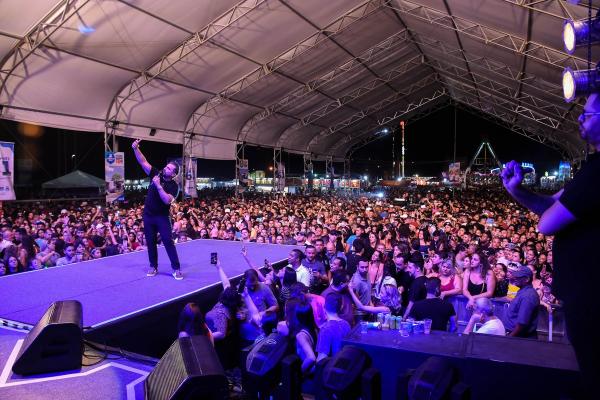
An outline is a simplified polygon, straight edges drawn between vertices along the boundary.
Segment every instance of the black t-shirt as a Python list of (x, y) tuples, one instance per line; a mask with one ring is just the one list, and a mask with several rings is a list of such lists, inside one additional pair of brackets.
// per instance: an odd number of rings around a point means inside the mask
[(456, 315), (455, 311), (452, 305), (439, 298), (432, 298), (418, 301), (414, 304), (409, 315), (417, 320), (422, 320), (427, 318), (432, 320), (432, 329), (437, 330), (446, 331), (450, 317)]
[(408, 295), (409, 301), (416, 302), (420, 300), (424, 300), (427, 295), (425, 284), (427, 280), (427, 276), (420, 276), (415, 278), (410, 287)]
[(410, 274), (403, 270), (397, 271), (396, 272), (394, 277), (397, 283), (398, 287), (405, 287), (401, 295), (402, 306), (405, 307), (408, 305), (409, 299), (409, 290), (414, 280)]
[[(150, 179), (150, 183), (145, 201), (144, 210), (144, 215), (151, 216), (169, 216), (170, 205), (163, 202), (155, 185), (151, 181), (160, 171), (154, 167), (152, 167), (149, 175)], [(178, 194), (179, 190), (178, 184), (172, 180), (165, 181), (161, 175), (160, 181), (162, 186), (166, 192), (176, 198)]]
[(346, 254), (346, 270), (351, 276), (355, 273), (357, 269), (358, 263), (362, 258), (363, 257), (353, 252), (349, 252), (347, 253)]
[(554, 265), (553, 280), (553, 292), (561, 300), (569, 301), (583, 296), (588, 297), (595, 296), (595, 291), (586, 289), (584, 282), (597, 282), (600, 278), (600, 264), (596, 255), (600, 238), (600, 187), (598, 183), (600, 178), (600, 152), (590, 155), (572, 181), (565, 185), (564, 191), (559, 200), (576, 218), (576, 221), (566, 227), (555, 235), (553, 246)]

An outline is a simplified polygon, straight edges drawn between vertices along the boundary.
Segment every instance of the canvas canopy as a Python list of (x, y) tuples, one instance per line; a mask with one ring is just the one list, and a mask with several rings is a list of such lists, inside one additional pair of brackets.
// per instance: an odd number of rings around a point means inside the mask
[(68, 189), (91, 188), (105, 189), (105, 182), (104, 180), (79, 170), (77, 170), (52, 180), (42, 183), (42, 189)]
[(236, 145), (241, 142), (340, 160), (382, 126), (405, 120), (409, 123), (451, 103), (483, 116), (516, 132), (560, 150), (568, 159), (582, 159), (586, 149), (578, 134), (577, 118), (582, 104), (565, 104), (561, 89), (562, 68), (587, 69), (585, 48), (570, 56), (563, 51), (561, 33), (564, 20), (587, 18), (588, 10), (581, 4), (557, 0), (174, 0), (3, 0), (0, 4), (0, 101), (2, 118), (85, 131), (114, 131), (118, 135), (175, 143), (190, 139), (193, 156), (217, 159), (234, 159)]

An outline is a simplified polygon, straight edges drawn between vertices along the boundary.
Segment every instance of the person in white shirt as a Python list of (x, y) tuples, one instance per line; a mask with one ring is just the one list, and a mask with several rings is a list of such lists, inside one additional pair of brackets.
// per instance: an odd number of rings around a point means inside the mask
[(290, 251), (288, 258), (289, 266), (293, 268), (296, 272), (296, 278), (297, 282), (303, 283), (307, 287), (309, 287), (312, 273), (306, 266), (302, 265), (302, 261), (305, 257), (304, 253), (300, 250), (294, 249)]
[[(468, 334), (472, 332), (483, 334), (505, 336), (506, 332), (505, 328), (501, 320), (494, 315), (493, 303), (491, 302), (489, 298), (478, 298), (475, 302), (475, 310), (464, 330), (464, 334)], [(476, 331), (474, 330), (475, 324), (482, 324)]]

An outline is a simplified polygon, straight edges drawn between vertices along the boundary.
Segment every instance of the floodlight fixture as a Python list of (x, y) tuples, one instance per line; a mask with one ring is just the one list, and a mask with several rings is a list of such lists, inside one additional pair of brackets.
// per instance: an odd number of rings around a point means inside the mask
[(563, 41), (565, 50), (568, 54), (572, 54), (577, 47), (591, 43), (595, 43), (600, 41), (600, 18), (597, 16), (590, 20), (581, 20), (577, 21), (573, 20), (566, 20), (563, 26)]
[(598, 69), (582, 70), (575, 71), (567, 67), (563, 72), (562, 80), (563, 94), (566, 102), (571, 102), (577, 97), (581, 97), (586, 96), (592, 93), (600, 91), (600, 74), (598, 73)]

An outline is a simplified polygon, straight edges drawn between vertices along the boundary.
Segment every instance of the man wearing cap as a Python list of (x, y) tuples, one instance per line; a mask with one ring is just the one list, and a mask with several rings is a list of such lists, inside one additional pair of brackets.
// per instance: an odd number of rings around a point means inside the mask
[(146, 276), (152, 277), (158, 273), (158, 261), (157, 238), (159, 233), (171, 263), (173, 277), (177, 280), (183, 279), (179, 260), (173, 239), (170, 215), (170, 206), (175, 200), (179, 191), (178, 185), (174, 180), (179, 171), (178, 163), (170, 162), (160, 171), (156, 168), (151, 166), (139, 148), (140, 138), (133, 142), (132, 147), (137, 160), (146, 174), (148, 174), (151, 180), (145, 201), (143, 214), (144, 230), (150, 266)]
[(537, 338), (537, 328), (538, 314), (540, 302), (539, 296), (532, 285), (533, 275), (531, 269), (524, 265), (519, 264), (510, 268), (508, 274), (510, 283), (519, 288), (514, 299), (511, 301), (506, 314), (505, 326), (509, 336), (529, 338)]

